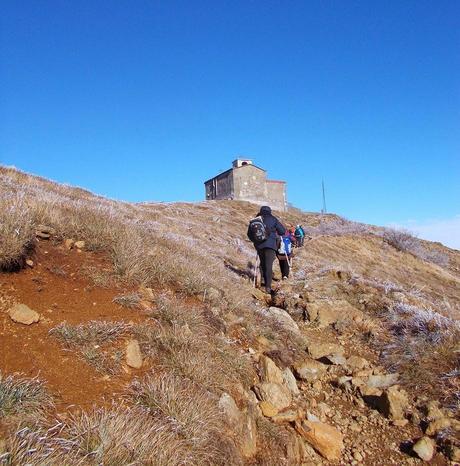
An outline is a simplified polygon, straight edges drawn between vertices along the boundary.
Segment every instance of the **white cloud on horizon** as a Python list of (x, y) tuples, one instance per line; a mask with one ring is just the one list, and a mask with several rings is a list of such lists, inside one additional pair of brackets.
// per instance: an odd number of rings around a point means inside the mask
[(422, 221), (409, 220), (406, 222), (388, 225), (395, 228), (404, 228), (414, 233), (419, 237), (427, 240), (440, 242), (449, 247), (460, 250), (460, 214), (448, 219), (435, 219)]

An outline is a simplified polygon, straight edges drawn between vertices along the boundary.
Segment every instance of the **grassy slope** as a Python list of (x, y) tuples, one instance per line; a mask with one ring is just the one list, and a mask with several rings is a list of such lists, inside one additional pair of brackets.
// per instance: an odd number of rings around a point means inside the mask
[[(210, 312), (228, 328), (235, 316), (243, 319), (238, 336), (250, 345), (260, 335), (269, 335), (280, 348), (286, 344), (286, 336), (257, 313), (258, 308), (251, 296), (251, 278), (254, 255), (252, 246), (246, 239), (247, 220), (255, 214), (256, 207), (248, 203), (223, 201), (192, 204), (183, 203), (167, 204), (134, 204), (111, 201), (80, 189), (60, 185), (10, 169), (0, 168), (0, 206), (2, 214), (0, 252), (0, 261), (6, 271), (20, 267), (34, 244), (34, 230), (39, 223), (55, 228), (54, 239), (72, 238), (85, 240), (89, 249), (109, 254), (113, 267), (113, 276), (121, 287), (150, 286), (158, 292), (165, 290), (181, 291), (180, 302), (167, 303), (155, 302), (162, 328), (132, 334), (143, 342), (145, 349), (161, 346), (153, 355), (164, 362), (160, 365), (167, 379), (153, 388), (161, 394), (171, 390), (184, 390), (176, 376), (192, 381), (197, 399), (203, 399), (203, 405), (212, 418), (212, 407), (217, 397), (224, 389), (238, 397), (238, 379), (247, 390), (254, 375), (251, 367), (225, 339), (218, 338)], [(424, 248), (436, 250), (450, 259), (448, 265), (442, 267), (423, 260), (409, 253), (398, 251), (383, 241), (378, 228), (350, 223), (333, 215), (325, 216), (294, 211), (280, 216), (284, 223), (309, 225), (313, 237), (296, 258), (294, 287), (299, 289), (328, 270), (345, 271), (356, 280), (380, 285), (383, 290), (391, 288), (399, 290), (416, 310), (431, 309), (454, 320), (460, 317), (460, 253), (432, 243), (423, 242)], [(198, 449), (191, 452), (186, 442), (178, 444), (172, 427), (164, 426), (164, 418), (158, 416), (158, 424), (150, 427), (164, 429), (171, 447), (170, 454), (177, 449), (190, 455), (190, 461), (201, 461), (217, 464), (223, 460), (215, 451), (215, 442), (221, 442), (226, 428), (211, 420), (209, 433), (205, 431)], [(205, 303), (190, 316), (181, 308), (185, 296), (197, 297)], [(397, 298), (385, 302), (386, 309), (370, 309), (371, 317), (385, 322), (385, 312), (391, 313)], [(441, 370), (456, 368), (456, 345), (449, 347), (449, 364)], [(108, 413), (90, 413), (102, 423), (107, 423)], [(356, 304), (362, 289), (351, 289), (351, 301)], [(79, 417), (73, 424), (75, 430), (85, 424), (85, 417)], [(382, 326), (386, 339), (400, 337)], [(191, 351), (195, 356), (194, 366), (187, 363)], [(144, 400), (138, 389), (132, 400)], [(239, 455), (227, 445), (237, 464)], [(190, 425), (190, 436), (195, 435), (196, 426)], [(195, 335), (191, 340), (185, 325)], [(433, 349), (424, 342), (423, 351)], [(174, 365), (170, 363), (173, 355), (177, 355)], [(155, 436), (153, 443), (163, 441)], [(120, 426), (111, 426), (115, 433)], [(145, 387), (154, 382), (147, 381)]]

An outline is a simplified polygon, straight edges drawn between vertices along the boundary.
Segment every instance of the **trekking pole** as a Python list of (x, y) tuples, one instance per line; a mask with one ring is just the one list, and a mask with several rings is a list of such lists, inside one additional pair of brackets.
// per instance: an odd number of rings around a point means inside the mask
[(288, 256), (286, 252), (285, 255), (289, 268), (290, 269), (292, 269), (292, 261), (290, 261)]
[(257, 252), (256, 259), (255, 268), (254, 272), (253, 287), (256, 288), (257, 281), (258, 269), (258, 265), (259, 257)]

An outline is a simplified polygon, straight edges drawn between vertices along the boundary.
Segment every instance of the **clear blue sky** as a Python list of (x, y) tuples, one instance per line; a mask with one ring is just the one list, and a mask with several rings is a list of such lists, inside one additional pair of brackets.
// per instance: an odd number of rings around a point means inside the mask
[(215, 1), (116, 1), (18, 1), (4, 2), (0, 19), (0, 163), (57, 180), (74, 184), (111, 197), (130, 201), (203, 199), (203, 181), (228, 167), (237, 154), (250, 156), (273, 177), (288, 180), (289, 201), (306, 210), (321, 209), (321, 177), (326, 181), (328, 208), (348, 218), (378, 224), (441, 221), (458, 218), (460, 207), (460, 1), (365, 1)]

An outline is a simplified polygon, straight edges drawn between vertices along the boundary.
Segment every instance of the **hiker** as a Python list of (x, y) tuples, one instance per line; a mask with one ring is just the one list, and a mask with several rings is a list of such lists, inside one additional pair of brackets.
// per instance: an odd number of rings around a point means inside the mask
[(265, 290), (268, 294), (273, 294), (272, 286), (273, 270), (273, 264), (278, 246), (278, 236), (284, 235), (286, 230), (276, 217), (272, 215), (270, 206), (262, 206), (256, 218), (250, 221), (247, 233), (248, 238), (252, 241), (257, 251), (260, 262), (260, 270), (263, 278)]
[(289, 233), (290, 237), (293, 247), (298, 247), (299, 245), (297, 241), (297, 237), (295, 235), (295, 229), (294, 227), (290, 227), (289, 229)]
[(301, 225), (297, 225), (295, 229), (295, 236), (297, 244), (298, 248), (299, 247), (303, 246), (304, 241), (305, 233)]
[(289, 278), (289, 274), (292, 263), (292, 244), (291, 235), (288, 229), (285, 234), (286, 235), (281, 236), (280, 246), (279, 247), (276, 254), (279, 262), (282, 279), (285, 280)]

